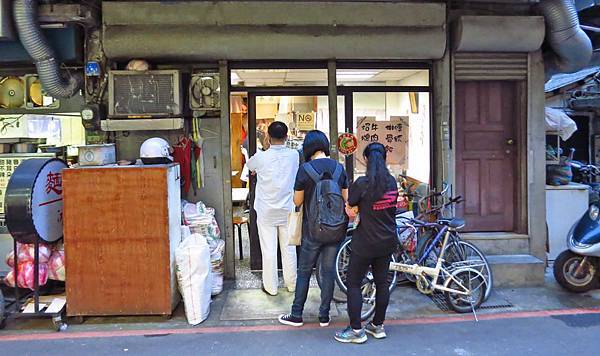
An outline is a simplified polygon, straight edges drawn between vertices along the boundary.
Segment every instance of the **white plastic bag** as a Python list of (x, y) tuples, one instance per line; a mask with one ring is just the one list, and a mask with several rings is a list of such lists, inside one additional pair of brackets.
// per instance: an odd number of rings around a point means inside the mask
[(223, 262), (225, 243), (223, 240), (214, 240), (210, 243), (211, 257), (212, 294), (214, 296), (219, 294), (222, 292), (223, 288), (224, 266)]
[(196, 325), (207, 319), (210, 312), (211, 294), (212, 287), (211, 270), (211, 262), (210, 249), (205, 237), (197, 234), (192, 234), (182, 242), (176, 252), (176, 257), (177, 275), (179, 290), (183, 298), (187, 320), (189, 324)]
[(568, 140), (578, 128), (576, 122), (567, 115), (564, 111), (557, 109), (546, 107), (545, 112), (546, 131), (555, 131), (559, 132), (560, 136), (563, 140)]

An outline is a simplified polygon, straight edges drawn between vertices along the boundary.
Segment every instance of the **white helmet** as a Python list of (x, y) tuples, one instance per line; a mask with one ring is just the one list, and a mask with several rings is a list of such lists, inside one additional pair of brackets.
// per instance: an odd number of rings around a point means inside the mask
[(170, 146), (168, 142), (161, 138), (155, 137), (145, 140), (140, 148), (140, 156), (144, 164), (155, 164), (168, 163), (174, 161), (170, 153)]

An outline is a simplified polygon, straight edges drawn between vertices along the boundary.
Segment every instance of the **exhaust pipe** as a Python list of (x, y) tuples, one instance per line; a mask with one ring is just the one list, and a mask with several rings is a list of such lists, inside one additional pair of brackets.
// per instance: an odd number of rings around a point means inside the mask
[(554, 74), (561, 73), (570, 73), (578, 71), (588, 66), (592, 57), (593, 47), (590, 39), (585, 32), (581, 29), (577, 12), (572, 0), (543, 0), (540, 4), (540, 10), (546, 21), (546, 34), (547, 40), (553, 51), (544, 56), (546, 71), (546, 79), (549, 80)]
[(22, 44), (35, 63), (39, 78), (45, 91), (51, 96), (57, 98), (68, 98), (74, 96), (80, 88), (82, 83), (82, 78), (69, 73), (62, 74), (54, 52), (48, 43), (41, 31), (38, 20), (37, 5), (37, 1), (33, 0), (15, 0), (13, 6), (13, 13), (17, 31)]

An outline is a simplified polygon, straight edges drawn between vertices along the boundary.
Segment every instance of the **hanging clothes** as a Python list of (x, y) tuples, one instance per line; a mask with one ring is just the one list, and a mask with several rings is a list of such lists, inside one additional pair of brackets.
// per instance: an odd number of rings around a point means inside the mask
[(173, 154), (174, 162), (179, 163), (180, 167), (181, 175), (183, 182), (183, 190), (186, 195), (189, 192), (192, 180), (191, 181), (192, 144), (192, 140), (187, 137), (182, 137), (177, 144), (173, 146), (174, 151)]

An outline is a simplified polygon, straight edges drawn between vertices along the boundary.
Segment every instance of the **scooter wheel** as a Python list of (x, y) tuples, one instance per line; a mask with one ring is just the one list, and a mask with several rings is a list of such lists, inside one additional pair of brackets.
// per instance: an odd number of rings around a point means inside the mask
[(555, 260), (553, 268), (553, 273), (556, 280), (563, 288), (576, 293), (583, 293), (594, 289), (598, 284), (598, 277), (597, 261), (595, 257), (588, 257), (585, 265), (577, 271), (585, 256), (579, 255), (568, 250), (562, 252)]

